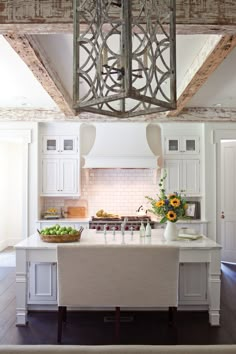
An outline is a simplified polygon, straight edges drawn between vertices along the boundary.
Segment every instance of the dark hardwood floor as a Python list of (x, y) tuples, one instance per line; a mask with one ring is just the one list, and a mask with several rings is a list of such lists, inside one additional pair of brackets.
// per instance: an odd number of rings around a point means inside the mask
[[(133, 317), (133, 322), (121, 322), (121, 329), (120, 344), (160, 344), (164, 345), (169, 344), (236, 344), (236, 265), (222, 264), (222, 271), (221, 317), (221, 327), (211, 327), (208, 323), (208, 314), (205, 312), (179, 312), (177, 318), (178, 326), (177, 331), (167, 326), (167, 313), (163, 312), (135, 312), (125, 313), (125, 316), (129, 315)], [(15, 268), (2, 268), (0, 270), (0, 344), (56, 344), (57, 314), (53, 312), (33, 312), (29, 314), (29, 325), (26, 327), (15, 327)], [(104, 316), (114, 315), (110, 312), (69, 312), (68, 322), (63, 331), (63, 344), (93, 345), (110, 344), (115, 344), (114, 329), (114, 323), (104, 322)]]

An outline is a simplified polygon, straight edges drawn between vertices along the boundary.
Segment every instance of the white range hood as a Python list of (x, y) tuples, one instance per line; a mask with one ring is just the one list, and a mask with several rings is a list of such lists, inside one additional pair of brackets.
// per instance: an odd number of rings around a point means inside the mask
[(96, 136), (94, 145), (88, 155), (84, 156), (85, 162), (84, 168), (152, 168), (156, 169), (158, 166), (157, 162), (158, 156), (155, 156), (150, 149), (147, 141), (146, 130), (148, 123), (95, 123), (96, 131)]

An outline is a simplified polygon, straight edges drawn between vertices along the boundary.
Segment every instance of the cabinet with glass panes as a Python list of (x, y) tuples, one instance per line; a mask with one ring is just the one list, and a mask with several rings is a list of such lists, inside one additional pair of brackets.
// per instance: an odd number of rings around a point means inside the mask
[(76, 154), (77, 152), (77, 137), (75, 136), (43, 136), (42, 139), (42, 153), (51, 155), (58, 154)]
[(198, 154), (200, 153), (199, 144), (199, 136), (166, 136), (165, 139), (165, 155), (174, 154), (178, 154), (182, 153), (187, 154)]

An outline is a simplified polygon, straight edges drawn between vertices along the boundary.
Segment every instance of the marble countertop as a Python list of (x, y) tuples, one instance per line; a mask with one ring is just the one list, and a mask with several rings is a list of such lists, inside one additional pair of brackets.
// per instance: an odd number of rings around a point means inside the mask
[(51, 219), (40, 219), (36, 222), (45, 223), (53, 223), (57, 224), (58, 223), (87, 223), (92, 219), (88, 217), (89, 218), (67, 218)]
[[(87, 217), (89, 218), (68, 218), (50, 219), (40, 219), (36, 222), (45, 223), (55, 223), (55, 224), (59, 222), (60, 223), (89, 223), (87, 222), (91, 221), (91, 217)], [(183, 219), (177, 221), (177, 224), (193, 224), (204, 223), (208, 223), (208, 221), (199, 219)], [(161, 218), (151, 217), (151, 220), (156, 223), (160, 223)]]
[[(83, 231), (80, 242), (67, 243), (67, 245), (83, 246), (96, 245), (104, 246), (108, 244), (116, 246), (130, 246), (134, 245), (149, 246), (157, 247), (169, 245), (180, 247), (182, 249), (211, 249), (215, 248), (218, 249), (222, 247), (214, 241), (204, 236), (201, 238), (193, 241), (187, 240), (166, 241), (163, 236), (164, 230), (162, 229), (158, 229), (152, 230), (152, 237), (140, 237), (138, 231), (134, 232), (132, 237), (128, 231), (123, 238), (120, 232), (116, 232), (115, 238), (109, 231), (104, 237), (103, 233), (96, 233), (95, 230), (88, 229)], [(16, 249), (56, 249), (59, 243), (47, 243), (42, 241), (37, 233), (32, 235), (28, 238), (22, 241), (15, 246)]]

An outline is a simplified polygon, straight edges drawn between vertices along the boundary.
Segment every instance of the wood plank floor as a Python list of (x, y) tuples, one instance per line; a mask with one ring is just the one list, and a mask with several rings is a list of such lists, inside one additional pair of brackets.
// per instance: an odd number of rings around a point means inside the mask
[[(222, 271), (221, 317), (221, 327), (210, 327), (208, 323), (208, 314), (205, 312), (178, 312), (178, 327), (177, 332), (167, 326), (167, 316), (165, 312), (133, 312), (128, 314), (134, 317), (133, 322), (121, 323), (121, 333), (120, 344), (127, 344), (232, 344), (236, 342), (236, 265), (228, 265), (222, 264)], [(26, 327), (15, 327), (15, 268), (11, 267), (7, 268), (2, 267), (0, 270), (0, 344), (56, 344), (56, 329), (57, 317), (55, 312), (33, 312), (29, 314), (29, 325)], [(114, 332), (114, 323), (108, 323), (104, 322), (104, 316), (113, 314), (110, 312), (73, 312), (68, 315), (68, 321), (63, 333), (63, 344), (69, 344), (92, 345), (111, 344), (115, 343)]]

